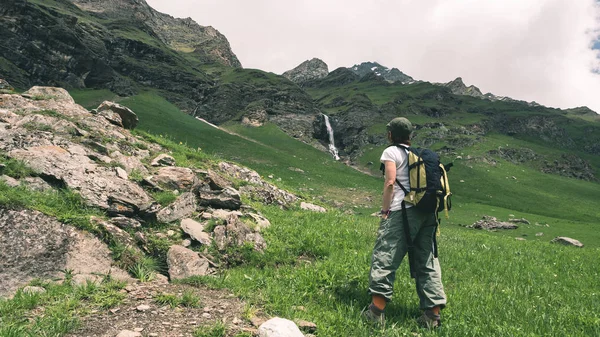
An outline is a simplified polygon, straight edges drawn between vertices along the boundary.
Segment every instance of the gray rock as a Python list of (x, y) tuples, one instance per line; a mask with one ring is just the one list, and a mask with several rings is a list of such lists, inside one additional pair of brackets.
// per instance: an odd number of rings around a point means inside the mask
[(180, 191), (189, 190), (197, 183), (197, 179), (195, 174), (192, 170), (188, 168), (178, 167), (161, 167), (156, 174), (152, 177), (152, 181), (165, 188), (169, 189), (180, 190)]
[(137, 305), (136, 310), (141, 312), (146, 311), (150, 309), (150, 306), (146, 304), (142, 304), (138, 306)]
[(235, 215), (231, 215), (227, 220), (227, 226), (218, 226), (213, 230), (214, 240), (218, 249), (222, 251), (229, 247), (241, 246), (247, 243), (251, 243), (256, 251), (263, 251), (266, 247), (266, 243), (263, 237), (258, 233), (252, 230)]
[(515, 223), (522, 223), (528, 225), (531, 223), (527, 220), (528, 219), (522, 218), (518, 219), (509, 219), (508, 222)]
[(17, 187), (21, 185), (20, 184), (19, 180), (18, 180), (6, 175), (2, 175), (1, 177), (0, 175), (0, 181), (4, 182), (7, 186), (13, 187)]
[(129, 174), (134, 170), (138, 171), (141, 175), (147, 175), (148, 171), (140, 159), (142, 157), (134, 156), (128, 156), (123, 154), (119, 151), (115, 151), (110, 154), (110, 157), (115, 161), (124, 167), (125, 171)]
[(48, 191), (53, 189), (53, 187), (40, 177), (26, 177), (21, 180), (25, 183), (26, 187), (32, 190), (37, 191)]
[(561, 244), (569, 246), (573, 246), (581, 248), (583, 248), (584, 245), (579, 241), (578, 240), (567, 237), (557, 237), (552, 240), (549, 242), (554, 243)]
[(104, 110), (97, 112), (98, 116), (101, 116), (108, 120), (110, 123), (119, 127), (123, 127), (123, 121), (121, 117), (118, 113), (111, 110)]
[(151, 163), (151, 166), (175, 166), (176, 162), (174, 158), (172, 156), (165, 154), (161, 154), (154, 158)]
[(204, 245), (209, 246), (211, 243), (211, 239), (210, 234), (204, 231), (204, 226), (200, 223), (188, 218), (182, 220), (180, 225), (181, 229), (193, 239), (199, 242)]
[(228, 187), (219, 191), (199, 191), (199, 206), (208, 206), (214, 208), (236, 210), (241, 207), (241, 202), (239, 192), (231, 187)]
[(138, 117), (133, 111), (126, 107), (119, 104), (113, 102), (105, 101), (97, 108), (98, 114), (100, 114), (106, 111), (111, 111), (119, 115), (122, 121), (123, 127), (127, 129), (134, 129), (137, 125), (139, 121)]
[(247, 216), (251, 217), (257, 224), (258, 228), (258, 230), (264, 229), (270, 227), (271, 224), (269, 220), (265, 217), (259, 214), (252, 213), (248, 213)]
[(258, 333), (260, 337), (304, 337), (304, 336), (298, 327), (293, 321), (277, 317), (271, 319), (260, 325), (258, 329)]
[(323, 213), (326, 212), (326, 209), (320, 206), (309, 203), (303, 202), (301, 202), (301, 206), (300, 204), (301, 209), (315, 212), (319, 212)]
[(28, 97), (38, 99), (50, 99), (60, 101), (64, 101), (68, 103), (75, 103), (74, 100), (66, 90), (62, 88), (52, 87), (34, 86), (23, 94), (24, 97)]
[(128, 229), (135, 228), (133, 229), (139, 228), (141, 227), (141, 223), (137, 220), (125, 217), (117, 217), (109, 219), (109, 222), (114, 225), (122, 229)]
[(295, 321), (300, 330), (309, 333), (315, 333), (317, 329), (317, 325), (315, 323), (303, 320), (297, 320), (299, 321)]
[(160, 210), (157, 214), (157, 221), (167, 223), (191, 216), (197, 209), (197, 202), (196, 198), (193, 193), (187, 192), (180, 195), (173, 203), (166, 207)]
[(115, 171), (117, 176), (118, 177), (124, 180), (128, 180), (128, 175), (126, 171), (122, 168), (118, 167), (115, 167)]
[(467, 228), (482, 229), (488, 230), (505, 229), (517, 229), (519, 226), (512, 223), (498, 221), (495, 217), (489, 216), (483, 216), (482, 219), (467, 227)]
[(105, 209), (110, 209), (109, 199), (120, 200), (127, 200), (135, 209), (150, 202), (151, 198), (142, 188), (133, 182), (127, 180), (115, 179), (115, 174), (112, 168), (99, 166), (88, 157), (78, 153), (71, 153), (63, 147), (53, 145), (30, 146), (25, 149), (18, 149), (8, 152), (9, 157), (22, 160), (33, 169), (50, 178), (63, 183), (68, 187), (79, 192), (89, 205), (95, 206)]
[(200, 276), (207, 275), (209, 271), (209, 264), (208, 260), (202, 258), (195, 252), (182, 246), (174, 245), (169, 250), (167, 254), (167, 262), (169, 269), (169, 275), (172, 280), (187, 278), (193, 276)]
[(2, 79), (0, 79), (0, 90), (12, 91), (14, 89), (6, 80)]
[[(239, 211), (230, 211), (222, 209), (213, 209), (211, 215), (210, 219), (215, 219), (215, 218), (223, 220), (227, 220), (231, 215), (235, 215), (239, 217), (243, 216), (243, 213)], [(204, 213), (207, 214), (209, 213)]]
[(94, 280), (101, 279), (102, 275), (110, 273), (115, 279), (130, 280), (127, 273), (112, 265), (111, 253), (107, 246), (89, 233), (81, 232), (70, 226), (61, 223), (37, 211), (25, 210), (21, 211), (7, 210), (0, 207), (0, 263), (0, 296), (12, 293), (19, 287), (26, 284), (34, 278), (44, 279), (64, 276), (62, 271), (70, 269), (81, 278)]

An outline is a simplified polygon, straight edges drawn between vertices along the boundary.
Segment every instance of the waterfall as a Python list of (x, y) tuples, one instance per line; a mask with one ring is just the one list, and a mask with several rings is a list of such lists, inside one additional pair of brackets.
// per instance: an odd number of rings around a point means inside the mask
[(339, 160), (340, 159), (337, 148), (335, 146), (334, 137), (334, 133), (330, 123), (329, 118), (327, 115), (323, 114), (329, 138), (329, 151), (333, 156), (335, 160)]

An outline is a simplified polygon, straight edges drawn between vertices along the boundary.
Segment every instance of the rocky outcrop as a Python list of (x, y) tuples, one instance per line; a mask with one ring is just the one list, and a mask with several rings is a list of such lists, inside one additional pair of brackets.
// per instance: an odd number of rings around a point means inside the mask
[(194, 193), (190, 192), (185, 192), (178, 197), (173, 203), (160, 210), (156, 215), (158, 221), (164, 223), (169, 223), (192, 215), (196, 211), (198, 207), (198, 203)]
[(293, 69), (285, 72), (281, 75), (295, 83), (301, 86), (305, 83), (309, 81), (318, 80), (326, 77), (329, 73), (328, 67), (326, 63), (321, 60), (317, 58), (313, 58), (313, 59), (305, 61)]
[(175, 246), (171, 246), (167, 254), (167, 262), (169, 270), (169, 275), (171, 280), (183, 279), (195, 276), (203, 276), (209, 274), (209, 263), (207, 259), (202, 258), (195, 252), (182, 246), (173, 245)]
[(578, 240), (567, 237), (557, 237), (552, 240), (551, 239), (551, 243), (562, 244), (562, 245), (578, 247), (579, 248), (583, 248), (584, 245), (579, 241)]
[(555, 159), (554, 161), (544, 161), (541, 171), (545, 173), (556, 174), (567, 177), (588, 181), (596, 181), (598, 180), (595, 174), (596, 171), (592, 165), (587, 161), (574, 154), (562, 154), (559, 159)]
[(119, 104), (113, 102), (105, 101), (96, 109), (97, 113), (102, 116), (108, 119), (112, 123), (118, 126), (123, 127), (126, 129), (134, 129), (137, 125), (139, 121), (138, 116), (130, 109), (126, 107)]
[(256, 231), (248, 227), (245, 223), (241, 221), (237, 215), (231, 215), (226, 221), (226, 225), (222, 225), (215, 227), (213, 235), (214, 235), (214, 240), (218, 249), (224, 251), (229, 247), (240, 247), (246, 244), (250, 244), (256, 251), (263, 251), (266, 247), (266, 243), (262, 236)]
[(63, 270), (73, 270), (77, 280), (82, 281), (86, 279), (99, 280), (102, 274), (109, 274), (118, 279), (129, 280), (127, 274), (113, 265), (109, 250), (107, 246), (91, 235), (59, 222), (37, 211), (25, 210), (10, 210), (0, 207), (0, 280), (0, 296), (3, 296), (26, 284), (34, 278), (45, 279), (50, 278), (63, 277)]
[(378, 77), (384, 80), (389, 82), (394, 83), (410, 84), (416, 82), (413, 78), (405, 74), (398, 69), (394, 68), (390, 69), (376, 62), (363, 62), (363, 63), (355, 65), (347, 69), (349, 69), (360, 77), (364, 77), (368, 75)]
[(460, 95), (464, 95), (476, 97), (482, 98), (483, 94), (477, 87), (473, 85), (467, 87), (464, 83), (461, 77), (456, 78), (456, 79), (443, 85), (450, 89), (453, 94)]
[(482, 229), (486, 230), (509, 229), (517, 229), (518, 225), (508, 222), (504, 222), (500, 221), (496, 218), (491, 216), (483, 216), (482, 219), (467, 227), (467, 228)]
[(298, 200), (298, 197), (286, 191), (280, 189), (275, 186), (264, 181), (256, 171), (241, 167), (231, 163), (221, 162), (218, 167), (225, 173), (234, 178), (248, 182), (251, 184), (240, 187), (240, 192), (255, 200), (268, 204), (276, 204), (285, 207)]

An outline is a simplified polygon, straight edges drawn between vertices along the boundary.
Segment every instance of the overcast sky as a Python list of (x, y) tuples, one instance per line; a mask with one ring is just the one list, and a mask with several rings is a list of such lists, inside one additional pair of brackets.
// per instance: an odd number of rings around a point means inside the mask
[(592, 71), (600, 71), (600, 50), (591, 49), (600, 34), (600, 2), (596, 0), (364, 0), (146, 0), (156, 10), (178, 17), (190, 17), (200, 24), (213, 26), (227, 37), (233, 50), (245, 68), (256, 68), (280, 74), (313, 57), (317, 57), (328, 63), (330, 72), (340, 66), (349, 66), (366, 61), (376, 61), (390, 68), (395, 67), (416, 79), (434, 82), (447, 82), (461, 76), (466, 84), (478, 86), (482, 91), (540, 103), (549, 106), (565, 108), (585, 105), (600, 113), (600, 74)]

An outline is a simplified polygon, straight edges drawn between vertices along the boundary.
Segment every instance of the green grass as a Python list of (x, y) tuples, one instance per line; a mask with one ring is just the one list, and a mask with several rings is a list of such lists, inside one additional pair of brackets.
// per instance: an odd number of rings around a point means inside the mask
[[(365, 185), (369, 189), (380, 184), (376, 178), (365, 176), (341, 163), (331, 160), (329, 155), (299, 141), (292, 139), (272, 125), (266, 125), (257, 129), (232, 127), (232, 130), (247, 138), (254, 138), (256, 142), (228, 133), (205, 124), (181, 112), (173, 105), (154, 93), (148, 92), (120, 101), (134, 111), (140, 116), (139, 130), (154, 135), (154, 140), (165, 138), (173, 143), (190, 148), (217, 158), (234, 161), (250, 167), (263, 176), (273, 175), (274, 179), (281, 178), (277, 184), (285, 188), (311, 190), (317, 195), (324, 195), (330, 198), (345, 197), (340, 191), (355, 187), (366, 193)], [(294, 171), (288, 168), (301, 168), (305, 173)], [(328, 181), (327, 186), (319, 182), (323, 180)], [(178, 165), (182, 165), (178, 160)]]
[(193, 290), (186, 290), (180, 295), (165, 293), (161, 293), (157, 295), (154, 299), (157, 304), (162, 305), (167, 305), (173, 308), (177, 307), (198, 308), (202, 306), (201, 300), (199, 296), (194, 293)]
[[(600, 291), (599, 270), (595, 263), (590, 263), (599, 252), (598, 248), (580, 249), (553, 245), (547, 242), (521, 242), (508, 237), (496, 237), (483, 232), (455, 227), (443, 227), (439, 242), (445, 289), (449, 299), (447, 310), (443, 311), (444, 327), (435, 333), (418, 328), (414, 320), (418, 315), (418, 299), (414, 291), (414, 281), (409, 277), (406, 262), (401, 266), (395, 286), (394, 298), (387, 310), (387, 329), (372, 331), (372, 327), (360, 319), (360, 312), (370, 301), (366, 293), (370, 258), (378, 222), (377, 218), (362, 216), (349, 216), (338, 213), (319, 214), (297, 211), (291, 213), (269, 207), (260, 209), (274, 224), (264, 233), (269, 246), (262, 258), (261, 268), (247, 265), (223, 272), (219, 278), (205, 277), (186, 280), (191, 284), (204, 284), (231, 289), (250, 304), (265, 308), (268, 314), (293, 319), (303, 319), (315, 322), (319, 328), (319, 336), (398, 336), (418, 334), (425, 336), (591, 336), (600, 333), (598, 316)], [(301, 306), (306, 310), (295, 309)]]
[(87, 283), (80, 286), (73, 285), (67, 275), (66, 281), (60, 284), (51, 282), (33, 281), (31, 285), (43, 287), (46, 291), (39, 294), (26, 293), (19, 289), (12, 299), (0, 299), (0, 336), (6, 337), (29, 336), (62, 336), (79, 326), (81, 318), (90, 314), (92, 310), (107, 310), (121, 303), (125, 296), (120, 291), (126, 284), (106, 278), (100, 284), (92, 283)]

